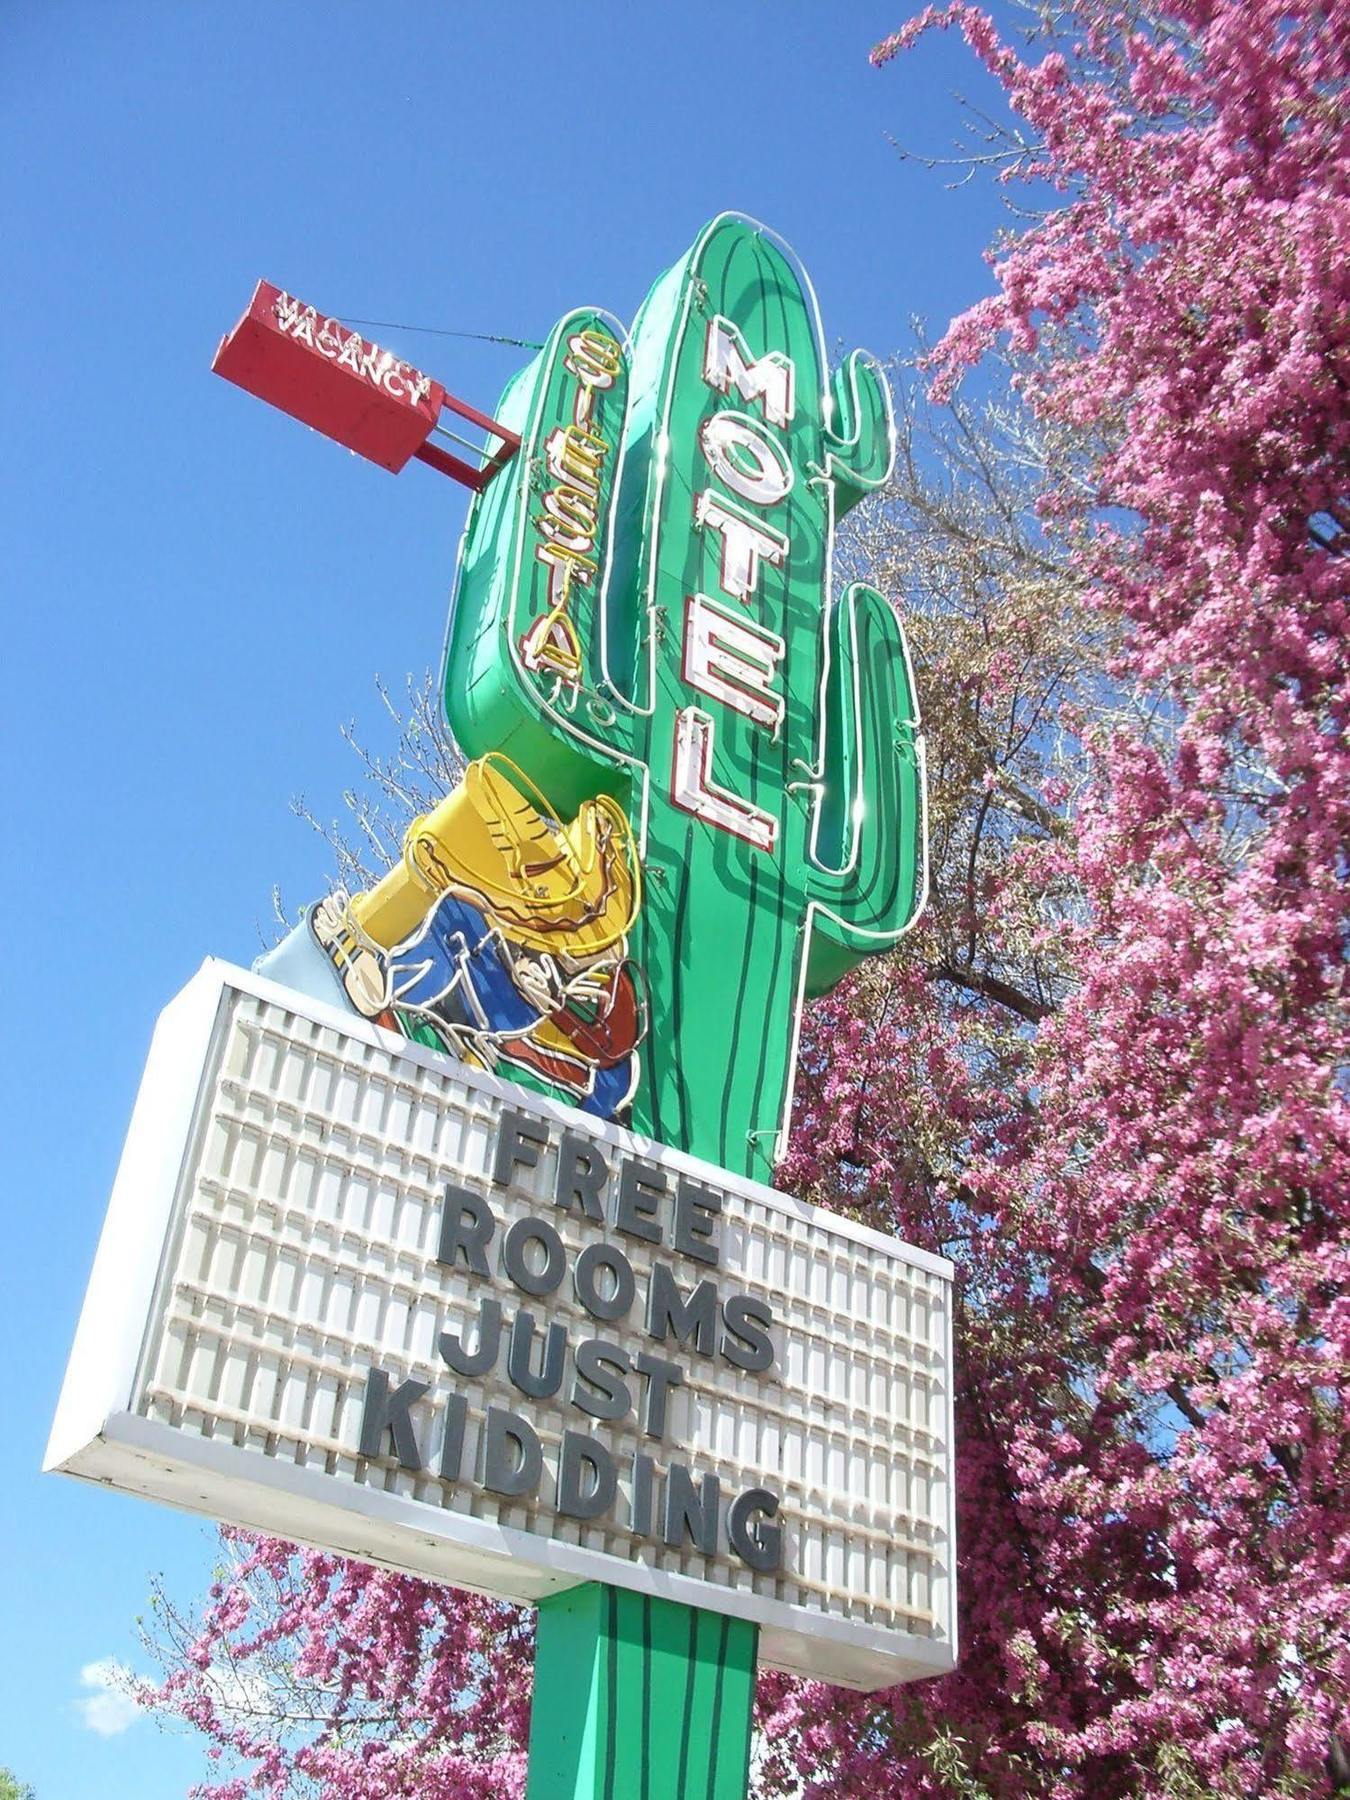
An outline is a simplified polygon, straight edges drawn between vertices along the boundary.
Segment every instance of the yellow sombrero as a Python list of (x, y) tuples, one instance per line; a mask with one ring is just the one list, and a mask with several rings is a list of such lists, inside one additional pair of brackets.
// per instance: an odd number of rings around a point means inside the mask
[(352, 914), (360, 929), (380, 946), (391, 949), (416, 929), (437, 897), (450, 891), (478, 906), (517, 944), (586, 958), (617, 945), (630, 930), (640, 905), (640, 872), (632, 830), (619, 803), (605, 795), (584, 802), (572, 822), (560, 825), (546, 798), (514, 763), (495, 752), (469, 763), (459, 786), (429, 813), (415, 820), (405, 835), (402, 859), (369, 893), (352, 898)]

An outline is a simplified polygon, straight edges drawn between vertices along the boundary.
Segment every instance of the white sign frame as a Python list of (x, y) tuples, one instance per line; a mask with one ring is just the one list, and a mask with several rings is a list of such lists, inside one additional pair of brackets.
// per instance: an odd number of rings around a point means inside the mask
[(454, 1077), (481, 1092), (586, 1134), (616, 1153), (659, 1158), (663, 1166), (784, 1210), (929, 1273), (945, 1284), (945, 1530), (940, 1615), (931, 1637), (877, 1626), (732, 1586), (725, 1586), (470, 1516), (322, 1472), (142, 1416), (137, 1407), (151, 1333), (165, 1302), (169, 1249), (184, 1202), (187, 1168), (209, 1085), (203, 1080), (232, 994), (250, 995), (388, 1055), (445, 1074), (447, 1059), (336, 1007), (325, 1005), (251, 972), (209, 960), (160, 1016), (116, 1180), (48, 1447), (45, 1467), (330, 1551), (503, 1598), (532, 1602), (588, 1580), (605, 1581), (692, 1606), (710, 1607), (759, 1624), (761, 1664), (840, 1685), (871, 1689), (949, 1672), (957, 1660), (950, 1263), (845, 1219), (455, 1063)]

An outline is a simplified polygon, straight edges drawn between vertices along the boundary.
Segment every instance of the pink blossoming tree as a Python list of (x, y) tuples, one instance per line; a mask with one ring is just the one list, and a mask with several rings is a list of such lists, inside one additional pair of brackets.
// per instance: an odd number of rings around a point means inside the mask
[[(1027, 61), (971, 6), (927, 12), (873, 53), (884, 64), (933, 27), (958, 26), (1020, 119), (1002, 175), (1052, 190), (1051, 208), (999, 248), (994, 296), (954, 323), (932, 359), (943, 392), (1000, 337), (1023, 359), (1025, 403), (1048, 431), (1086, 434), (1087, 457), (1040, 496), (1087, 608), (1115, 632), (1111, 685), (1153, 699), (1148, 711), (1060, 702), (1054, 725), (1084, 736), (1088, 775), (1069, 808), (1054, 770), (1038, 795), (1062, 815), (991, 862), (971, 857), (967, 953), (938, 996), (922, 977), (951, 963), (949, 902), (892, 978), (887, 1012), (850, 994), (816, 1016), (820, 1042), (850, 1046), (822, 1059), (803, 1108), (793, 1178), (826, 1191), (842, 1182), (905, 1231), (951, 1249), (964, 1271), (960, 1482), (967, 1654), (951, 1680), (866, 1702), (783, 1686), (775, 1712), (776, 1768), (814, 1777), (808, 1792), (1074, 1797), (1350, 1792), (1349, 1446), (1343, 1409), (1350, 1344), (1350, 1144), (1343, 1083), (1349, 761), (1345, 745), (1350, 459), (1350, 18), (1343, 7), (1214, 1), (1130, 10), (1082, 0), (1048, 26), (1050, 54)], [(997, 806), (1016, 808), (992, 743), (987, 788)], [(957, 1127), (933, 1137), (934, 1111)]]
[[(806, 1035), (793, 1146), (779, 1181), (953, 1255), (959, 1267), (959, 1507), (963, 1656), (954, 1676), (870, 1697), (762, 1677), (763, 1794), (1081, 1800), (1350, 1793), (1350, 1449), (1343, 1404), (1350, 1367), (1350, 1136), (1344, 1003), (1350, 780), (1345, 732), (1350, 611), (1350, 14), (1342, 1), (1184, 0), (1128, 8), (1078, 0), (1040, 19), (1028, 51), (1013, 50), (972, 6), (926, 12), (873, 54), (886, 64), (933, 27), (957, 27), (1001, 87), (1016, 125), (988, 155), (1042, 210), (1012, 228), (993, 260), (996, 294), (956, 321), (930, 359), (943, 415), (912, 402), (896, 491), (863, 521), (853, 553), (910, 608), (932, 749), (934, 906), (903, 950), (818, 1006)], [(157, 1703), (188, 1718), (245, 1767), (215, 1793), (464, 1799), (521, 1792), (529, 1690), (529, 1619), (509, 1609), (276, 1544), (226, 1538), (230, 1564), (190, 1626), (167, 1608), (160, 1636), (172, 1666)], [(957, 384), (974, 362), (1009, 357), (1021, 413), (972, 408)], [(935, 416), (941, 460), (922, 449)]]

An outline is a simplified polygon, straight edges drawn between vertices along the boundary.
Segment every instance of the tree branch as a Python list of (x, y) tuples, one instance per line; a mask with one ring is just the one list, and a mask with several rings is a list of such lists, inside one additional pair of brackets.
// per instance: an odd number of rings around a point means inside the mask
[(929, 978), (947, 981), (981, 997), (992, 1000), (1010, 1010), (1029, 1023), (1038, 1024), (1057, 1010), (1056, 1004), (1032, 998), (1008, 982), (990, 973), (976, 970), (968, 964), (960, 966), (949, 958), (944, 958), (929, 968)]

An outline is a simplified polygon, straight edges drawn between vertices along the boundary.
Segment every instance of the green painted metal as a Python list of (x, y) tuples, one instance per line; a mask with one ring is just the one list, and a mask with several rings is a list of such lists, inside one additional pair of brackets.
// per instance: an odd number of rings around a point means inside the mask
[(743, 1800), (748, 1762), (757, 1628), (747, 1621), (591, 1582), (544, 1601), (539, 1608), (527, 1800)]
[[(838, 518), (890, 472), (892, 443), (888, 390), (878, 369), (858, 352), (828, 373), (813, 296), (791, 257), (753, 222), (724, 214), (653, 287), (626, 347), (600, 313), (570, 314), (504, 394), (497, 416), (523, 436), (522, 452), (474, 503), (467, 528), (447, 649), (445, 703), (451, 729), (468, 755), (503, 752), (569, 817), (583, 798), (606, 791), (624, 803), (640, 835), (646, 889), (630, 952), (645, 974), (652, 1014), (631, 1121), (637, 1129), (739, 1173), (768, 1176), (787, 1116), (798, 1015), (804, 996), (827, 990), (865, 954), (892, 946), (923, 904), (923, 753), (909, 658), (896, 613), (877, 593), (857, 585), (831, 600), (831, 543)], [(718, 689), (689, 664), (697, 630), (740, 636), (758, 645)], [(557, 444), (581, 406), (605, 449), (561, 480)], [(756, 546), (752, 582), (727, 574), (727, 545), (750, 533)], [(576, 657), (572, 671), (524, 652), (544, 640)], [(603, 384), (575, 346), (585, 332), (601, 346)], [(712, 343), (734, 344), (739, 364), (707, 373)], [(791, 391), (772, 372), (788, 363)]]

